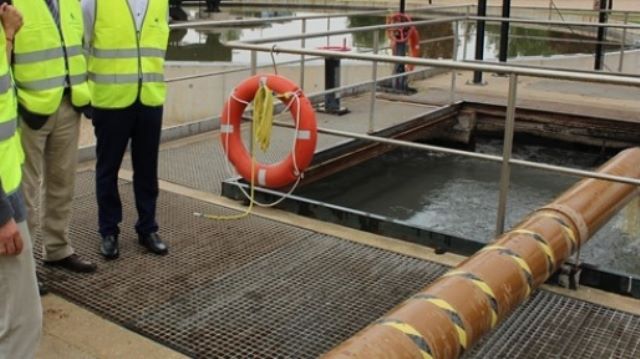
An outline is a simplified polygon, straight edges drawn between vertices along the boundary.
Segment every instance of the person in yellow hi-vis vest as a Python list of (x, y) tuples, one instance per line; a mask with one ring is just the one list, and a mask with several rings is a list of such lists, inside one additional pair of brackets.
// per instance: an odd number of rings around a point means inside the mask
[(99, 232), (102, 238), (101, 252), (106, 259), (114, 259), (119, 256), (118, 239), (122, 217), (122, 207), (118, 190), (118, 173), (127, 144), (131, 139), (131, 155), (133, 167), (133, 184), (138, 217), (135, 227), (140, 244), (153, 253), (163, 255), (168, 252), (168, 248), (158, 234), (159, 227), (156, 221), (156, 203), (158, 195), (158, 180), (157, 176), (158, 154), (166, 89), (164, 81), (164, 59), (169, 36), (167, 0), (82, 0), (85, 23), (86, 42), (89, 46), (88, 76), (93, 109), (93, 123), (97, 140), (96, 187), (98, 210)]
[(82, 49), (83, 35), (83, 20), (81, 7), (77, 0), (13, 0), (13, 5), (23, 14), (25, 26), (15, 39), (13, 55), (13, 70), (17, 89), (19, 114), (21, 120), (22, 142), (26, 156), (24, 171), (24, 190), (31, 233), (36, 233), (39, 226), (43, 247), (43, 260), (45, 265), (59, 266), (75, 272), (95, 272), (96, 265), (76, 254), (70, 243), (69, 230), (73, 199), (81, 112), (90, 105), (86, 60)]
[(0, 49), (6, 49), (6, 53), (0, 56), (0, 358), (33, 358), (38, 347), (42, 324), (42, 309), (37, 289), (35, 270), (35, 262), (31, 251), (32, 246), (26, 219), (26, 211), (20, 188), (24, 155), (17, 126), (17, 104), (9, 67), (9, 59), (15, 37), (22, 25), (22, 16), (13, 6), (3, 3), (0, 7)]

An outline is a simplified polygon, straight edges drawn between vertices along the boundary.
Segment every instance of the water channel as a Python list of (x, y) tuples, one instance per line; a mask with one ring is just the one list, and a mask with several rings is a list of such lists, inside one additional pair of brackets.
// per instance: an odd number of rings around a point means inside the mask
[[(487, 243), (494, 239), (499, 189), (500, 164), (457, 156), (405, 149), (399, 149), (377, 158), (368, 161), (312, 184), (298, 191), (299, 196), (376, 214), (399, 220), (413, 226)], [(597, 233), (581, 251), (581, 260), (605, 268), (640, 275), (640, 201), (634, 200)], [(580, 179), (535, 169), (513, 166), (508, 201), (506, 228), (515, 225), (529, 213), (551, 201)], [(538, 144), (518, 144), (517, 137), (513, 157), (539, 162), (585, 169), (593, 169), (608, 159), (598, 153)], [(477, 138), (476, 152), (500, 155), (502, 150), (501, 140)]]

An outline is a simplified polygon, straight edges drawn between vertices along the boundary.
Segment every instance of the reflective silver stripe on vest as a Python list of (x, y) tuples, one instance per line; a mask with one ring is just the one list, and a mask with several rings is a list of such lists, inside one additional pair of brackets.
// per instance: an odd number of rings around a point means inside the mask
[(15, 81), (18, 87), (23, 90), (40, 91), (52, 89), (62, 87), (65, 85), (65, 80), (66, 76), (58, 76), (60, 77), (55, 77), (47, 79), (41, 80), (31, 81), (25, 82)]
[(24, 53), (15, 53), (14, 58), (15, 64), (24, 64), (37, 62), (49, 60), (59, 58), (63, 58), (64, 52), (62, 48), (55, 48), (53, 49), (42, 50)]
[[(122, 84), (137, 83), (139, 80), (139, 76), (136, 74), (101, 74), (89, 73), (89, 80), (99, 84)], [(142, 82), (164, 82), (164, 75), (161, 73), (148, 73), (142, 75)]]
[[(39, 91), (47, 90), (64, 87), (66, 86), (65, 80), (66, 76), (60, 76), (42, 80), (31, 81), (25, 82), (16, 81), (17, 86), (22, 90)], [(69, 77), (70, 85), (72, 86), (80, 84), (87, 81), (87, 73), (83, 74), (75, 75)]]
[(84, 74), (74, 75), (69, 77), (70, 85), (73, 86), (81, 84), (87, 81), (88, 77), (86, 73), (82, 73)]
[(17, 123), (17, 119), (13, 118), (7, 122), (0, 123), (0, 141), (3, 141), (8, 139), (12, 137), (16, 132)]
[[(103, 59), (123, 59), (138, 58), (138, 50), (134, 48), (135, 49), (101, 49), (91, 48), (91, 55), (96, 58)], [(164, 58), (166, 53), (163, 49), (149, 48), (140, 48), (140, 56), (145, 57), (157, 57)]]
[(3, 76), (0, 76), (0, 94), (3, 94), (7, 92), (12, 86), (11, 76), (8, 73)]
[(84, 55), (83, 49), (82, 46), (78, 45), (76, 46), (66, 47), (66, 51), (67, 57), (77, 56), (80, 55)]

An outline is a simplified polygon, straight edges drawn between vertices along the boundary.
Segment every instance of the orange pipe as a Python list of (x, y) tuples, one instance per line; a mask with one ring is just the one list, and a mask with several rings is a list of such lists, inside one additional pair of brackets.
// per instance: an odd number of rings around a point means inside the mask
[[(384, 317), (366, 328), (325, 355), (325, 358), (457, 358), (506, 317), (520, 304), (528, 298), (532, 291), (546, 281), (570, 255), (581, 246), (622, 207), (637, 194), (637, 186), (593, 179), (583, 179), (551, 203), (533, 212), (512, 230), (506, 233), (414, 296), (399, 305)], [(600, 173), (640, 178), (640, 148), (631, 148), (618, 154), (599, 169)]]

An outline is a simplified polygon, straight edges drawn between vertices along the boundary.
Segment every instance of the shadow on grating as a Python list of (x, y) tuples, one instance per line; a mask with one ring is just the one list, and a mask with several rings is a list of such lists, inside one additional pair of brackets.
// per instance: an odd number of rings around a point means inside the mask
[[(131, 185), (125, 182), (120, 185), (124, 206), (124, 219), (121, 237), (121, 259), (105, 263), (98, 254), (95, 199), (92, 192), (93, 174), (87, 171), (78, 176), (71, 236), (77, 251), (100, 264), (99, 273), (84, 275), (38, 266), (38, 271), (54, 291), (124, 326), (193, 357), (206, 358), (314, 358), (343, 341), (436, 278), (446, 270), (444, 266), (357, 244), (253, 216), (234, 222), (214, 222), (191, 216), (194, 211), (228, 215), (235, 212), (162, 191), (157, 209), (161, 232), (172, 248), (167, 257), (151, 256), (136, 244), (133, 228), (135, 218)], [(531, 299), (467, 354), (466, 358), (640, 358), (640, 317), (539, 290)]]

